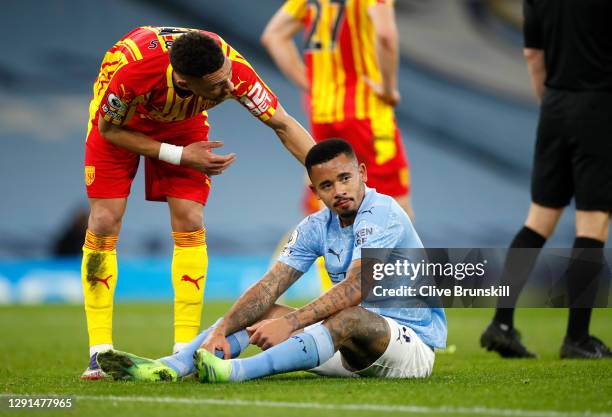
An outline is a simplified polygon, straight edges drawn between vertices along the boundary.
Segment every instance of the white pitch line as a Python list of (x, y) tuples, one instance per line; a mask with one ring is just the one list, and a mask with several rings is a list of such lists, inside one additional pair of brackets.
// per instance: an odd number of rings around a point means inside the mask
[[(218, 399), (206, 398), (162, 397), (128, 396), (107, 396), (77, 395), (76, 400), (131, 402), (177, 404), (196, 405), (211, 405), (257, 407), (304, 409), (344, 411), (370, 411), (396, 413), (439, 414), (483, 415), (509, 417), (612, 417), (611, 413), (586, 412), (567, 412), (552, 410), (533, 410), (478, 407), (455, 407), (449, 406), (435, 407), (412, 405), (387, 405), (367, 403), (329, 404), (310, 402), (296, 402)], [(25, 395), (34, 396), (34, 394), (12, 394), (2, 393), (0, 397)], [(40, 396), (56, 396), (59, 394), (42, 394)]]

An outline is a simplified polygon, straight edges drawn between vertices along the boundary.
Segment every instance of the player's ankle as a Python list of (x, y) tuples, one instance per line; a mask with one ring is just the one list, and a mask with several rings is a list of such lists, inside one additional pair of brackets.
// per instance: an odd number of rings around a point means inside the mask
[(177, 353), (187, 346), (190, 343), (186, 342), (175, 342), (172, 350), (173, 354)]
[(99, 353), (113, 349), (113, 345), (111, 344), (97, 344), (99, 345), (94, 345), (89, 347), (89, 353), (90, 357), (97, 353)]

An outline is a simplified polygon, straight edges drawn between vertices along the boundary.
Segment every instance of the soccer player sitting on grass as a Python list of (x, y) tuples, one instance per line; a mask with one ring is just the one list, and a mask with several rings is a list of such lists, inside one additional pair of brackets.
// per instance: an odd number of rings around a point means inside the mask
[[(435, 357), (434, 348), (444, 348), (447, 334), (445, 314), (442, 308), (361, 308), (361, 274), (362, 248), (420, 248), (422, 244), (407, 215), (394, 199), (364, 186), (367, 178), (365, 165), (358, 162), (350, 145), (343, 140), (333, 139), (316, 144), (307, 155), (305, 164), (315, 192), (327, 207), (303, 220), (294, 232), (276, 264), (255, 284), (240, 297), (227, 314), (175, 355), (153, 360), (118, 351), (109, 351), (98, 355), (97, 360), (102, 369), (116, 379), (157, 380), (175, 380), (196, 370), (202, 382), (238, 382), (290, 371), (305, 370), (328, 376), (374, 376), (394, 378), (427, 377), (431, 373)], [(319, 256), (323, 256), (334, 285), (330, 290), (299, 310), (274, 303), (313, 263)], [(249, 343), (259, 346), (264, 352), (245, 359), (235, 359)]]

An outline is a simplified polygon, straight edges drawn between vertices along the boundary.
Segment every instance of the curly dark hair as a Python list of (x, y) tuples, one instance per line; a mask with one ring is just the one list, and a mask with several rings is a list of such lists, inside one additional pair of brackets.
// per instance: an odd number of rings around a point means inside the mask
[(224, 62), (225, 56), (221, 48), (214, 39), (200, 32), (193, 31), (185, 34), (177, 38), (171, 46), (169, 55), (171, 64), (175, 71), (181, 75), (199, 77), (212, 73), (220, 69)]
[(356, 157), (352, 147), (346, 140), (334, 138), (332, 139), (328, 139), (318, 143), (311, 148), (307, 154), (305, 160), (305, 166), (309, 174), (310, 173), (312, 166), (321, 164), (329, 161), (341, 154), (343, 154), (350, 158), (355, 159)]

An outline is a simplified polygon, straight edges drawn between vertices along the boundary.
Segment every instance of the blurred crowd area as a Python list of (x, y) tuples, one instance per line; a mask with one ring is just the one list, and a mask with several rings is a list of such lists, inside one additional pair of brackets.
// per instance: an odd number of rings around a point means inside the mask
[[(222, 3), (192, 0), (108, 0), (102, 4), (93, 0), (50, 0), (46, 2), (5, 0), (0, 21), (12, 47), (0, 56), (0, 173), (2, 193), (0, 204), (0, 259), (43, 258), (54, 255), (78, 255), (87, 214), (83, 169), (84, 138), (91, 88), (104, 52), (121, 36), (136, 26), (153, 25), (196, 27), (219, 33), (249, 60), (293, 116), (307, 125), (299, 92), (281, 75), (258, 42), (268, 18), (281, 6), (282, 0), (227, 0)], [(538, 111), (522, 57), (521, 0), (395, 0), (401, 40), (401, 67), (398, 81), (403, 100), (396, 111), (411, 164), (412, 197), (416, 215), (415, 225), (426, 247), (506, 247), (522, 221), (529, 202), (529, 180)], [(301, 220), (300, 200), (303, 188), (303, 170), (278, 142), (273, 133), (233, 102), (211, 110), (211, 138), (225, 141), (223, 152), (237, 152), (238, 160), (224, 175), (215, 178), (205, 217), (210, 254), (269, 256), (281, 237)], [(119, 245), (122, 256), (165, 256), (171, 253), (172, 243), (166, 205), (144, 201), (143, 179), (140, 173), (134, 181)], [(569, 246), (573, 238), (572, 211), (567, 212), (550, 246)]]

